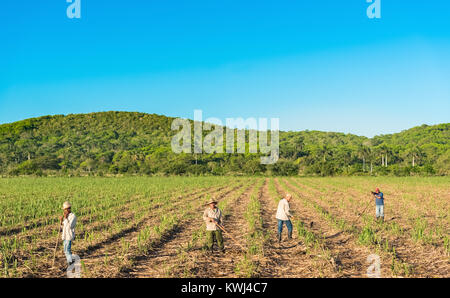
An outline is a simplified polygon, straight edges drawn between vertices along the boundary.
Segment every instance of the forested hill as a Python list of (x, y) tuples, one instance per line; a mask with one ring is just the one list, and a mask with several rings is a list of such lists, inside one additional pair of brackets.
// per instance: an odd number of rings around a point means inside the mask
[(230, 174), (235, 175), (252, 175), (256, 174), (285, 175), (444, 175), (450, 174), (450, 123), (431, 126), (424, 125), (394, 134), (378, 136), (371, 139), (350, 134), (322, 132), (318, 131), (280, 132), (280, 159), (275, 165), (260, 165), (260, 154), (174, 154), (171, 149), (172, 136), (176, 133), (170, 129), (174, 118), (151, 114), (124, 112), (104, 112), (88, 114), (46, 116), (25, 120), (9, 124), (0, 125), (0, 173), (4, 175), (97, 175), (122, 174), (169, 175), (173, 174), (218, 175)]

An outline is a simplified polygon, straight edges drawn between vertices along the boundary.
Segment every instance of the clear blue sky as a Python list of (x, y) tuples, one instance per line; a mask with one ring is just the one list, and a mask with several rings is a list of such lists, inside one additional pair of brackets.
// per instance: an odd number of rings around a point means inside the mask
[(441, 0), (427, 1), (382, 0), (382, 19), (370, 20), (366, 14), (366, 0), (138, 0), (82, 0), (82, 17), (79, 21), (66, 16), (67, 1), (6, 0), (2, 2), (0, 13), (0, 124), (43, 115), (79, 113), (113, 110), (135, 111), (193, 118), (193, 109), (202, 109), (205, 117), (279, 117), (281, 130), (318, 130), (347, 132), (369, 136), (400, 131), (417, 125), (450, 122), (450, 1)]

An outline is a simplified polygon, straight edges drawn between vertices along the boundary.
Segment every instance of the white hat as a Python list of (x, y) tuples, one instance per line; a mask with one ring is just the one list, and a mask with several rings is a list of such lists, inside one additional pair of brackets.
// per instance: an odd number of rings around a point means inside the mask
[(62, 208), (63, 210), (71, 207), (71, 204), (67, 201), (63, 203), (63, 207)]

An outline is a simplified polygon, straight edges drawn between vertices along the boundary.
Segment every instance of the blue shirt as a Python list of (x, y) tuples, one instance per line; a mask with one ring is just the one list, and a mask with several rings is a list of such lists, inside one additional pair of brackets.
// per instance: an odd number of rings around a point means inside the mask
[(384, 200), (383, 193), (381, 192), (379, 193), (377, 195), (377, 193), (373, 196), (375, 196), (375, 201), (376, 205), (384, 205)]

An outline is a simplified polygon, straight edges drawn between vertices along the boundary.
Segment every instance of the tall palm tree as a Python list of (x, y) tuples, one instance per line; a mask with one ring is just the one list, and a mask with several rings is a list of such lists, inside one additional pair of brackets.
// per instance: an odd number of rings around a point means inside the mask
[(332, 156), (332, 152), (330, 147), (329, 146), (325, 144), (326, 145), (321, 145), (319, 151), (321, 157), (322, 155), (323, 162), (325, 163), (327, 159), (327, 158)]
[(363, 144), (362, 144), (358, 146), (357, 152), (358, 158), (362, 159), (363, 163), (363, 170), (365, 173), (366, 163), (366, 159), (369, 155), (370, 151), (370, 147), (367, 146)]
[(407, 154), (412, 160), (412, 167), (415, 167), (416, 163), (417, 160), (421, 157), (423, 153), (421, 149), (421, 148), (416, 145), (413, 145), (412, 147), (407, 150)]
[(379, 147), (379, 153), (381, 154), (382, 166), (387, 167), (388, 165), (388, 154), (392, 153), (392, 151), (387, 145), (383, 144)]

